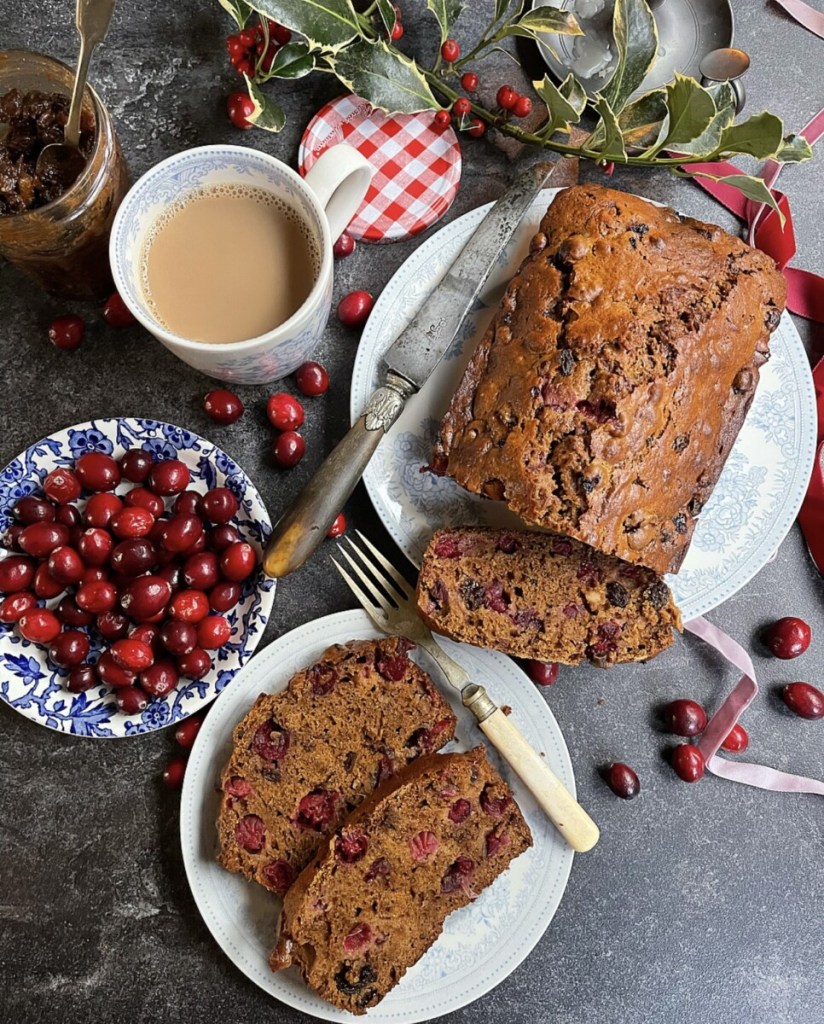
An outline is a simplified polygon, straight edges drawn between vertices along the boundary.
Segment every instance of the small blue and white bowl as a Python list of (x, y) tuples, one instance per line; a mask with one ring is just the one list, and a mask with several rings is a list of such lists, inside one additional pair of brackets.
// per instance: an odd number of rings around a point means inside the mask
[[(0, 624), (0, 699), (32, 721), (63, 733), (94, 738), (123, 738), (153, 731), (180, 722), (212, 701), (253, 653), (261, 639), (274, 601), (275, 583), (260, 570), (244, 583), (240, 603), (226, 615), (233, 628), (229, 642), (213, 654), (214, 666), (202, 680), (183, 681), (164, 699), (153, 699), (141, 714), (130, 716), (118, 711), (111, 688), (101, 685), (81, 694), (72, 694), (64, 685), (69, 673), (50, 664), (45, 649), (20, 637), (13, 625)], [(130, 447), (148, 450), (159, 460), (177, 457), (189, 467), (192, 478), (188, 488), (202, 492), (221, 485), (233, 491), (240, 507), (234, 520), (242, 539), (253, 545), (260, 556), (272, 526), (260, 495), (244, 472), (227, 454), (199, 435), (172, 424), (146, 419), (119, 418), (90, 421), (66, 429), (37, 442), (6, 466), (0, 475), (0, 534), (12, 523), (12, 508), (22, 496), (41, 491), (44, 478), (54, 467), (71, 465), (84, 452), (99, 451), (119, 459)], [(92, 631), (92, 649), (89, 660), (95, 660), (103, 646), (98, 636)], [(123, 493), (135, 485), (124, 481), (115, 493)]]

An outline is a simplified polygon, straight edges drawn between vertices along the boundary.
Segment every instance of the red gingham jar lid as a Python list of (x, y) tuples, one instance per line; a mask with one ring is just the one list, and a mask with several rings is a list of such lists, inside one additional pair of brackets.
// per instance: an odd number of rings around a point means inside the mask
[(412, 114), (386, 115), (355, 95), (347, 94), (328, 103), (312, 119), (304, 132), (299, 151), (299, 170), (304, 176), (327, 147), (343, 142), (359, 150), (374, 168), (373, 179), (363, 203), (346, 230), (355, 238), (370, 242), (388, 242), (412, 237), (436, 222), (450, 207), (455, 197), (461, 173), (461, 154), (457, 137), (450, 126), (442, 127), (435, 124), (433, 110)]

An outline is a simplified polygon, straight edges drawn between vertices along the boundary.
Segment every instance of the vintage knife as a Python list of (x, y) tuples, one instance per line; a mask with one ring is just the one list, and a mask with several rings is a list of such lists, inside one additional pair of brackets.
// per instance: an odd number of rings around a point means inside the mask
[(423, 386), (455, 338), (500, 255), (536, 196), (543, 188), (555, 165), (550, 162), (539, 162), (520, 174), (502, 197), (491, 208), (445, 276), (426, 301), (420, 311), (385, 354), (385, 382), (371, 395), (363, 414), (320, 467), (289, 510), (278, 520), (264, 555), (264, 570), (268, 576), (280, 578), (298, 569), (315, 550), (360, 479), (376, 447), (402, 411), (407, 400)]

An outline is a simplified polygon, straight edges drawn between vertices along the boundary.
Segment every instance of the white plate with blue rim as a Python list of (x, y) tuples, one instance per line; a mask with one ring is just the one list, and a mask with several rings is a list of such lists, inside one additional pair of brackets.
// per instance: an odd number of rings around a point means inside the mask
[[(816, 446), (816, 403), (809, 361), (790, 315), (786, 311), (771, 339), (771, 359), (762, 369), (754, 401), (714, 490), (699, 519), (688, 553), (679, 574), (666, 577), (685, 621), (703, 615), (739, 591), (773, 555), (791, 527), (806, 492)], [(419, 394), (413, 397), (376, 451), (364, 474), (365, 486), (385, 527), (410, 561), (417, 567), (434, 529), (459, 525), (481, 525), (516, 529), (524, 525), (502, 504), (468, 493), (451, 480), (426, 471), (437, 428), (472, 353), (494, 313), (506, 287), (528, 252), (529, 241), (559, 189), (547, 189), (535, 200), (498, 261), (462, 331)], [(351, 421), (359, 418), (373, 389), (379, 385), (383, 355), (449, 268), (492, 204), (465, 214), (429, 237), (396, 272), (378, 299), (364, 331), (354, 365), (351, 393)]]
[[(295, 1009), (327, 1021), (353, 1021), (353, 1016), (325, 1002), (306, 986), (295, 967), (274, 974), (267, 964), (276, 939), (282, 901), (274, 894), (221, 868), (215, 860), (219, 776), (231, 750), (233, 729), (261, 692), (279, 692), (296, 671), (313, 663), (330, 644), (381, 636), (363, 611), (353, 610), (330, 615), (306, 624), (278, 638), (242, 670), (205, 719), (188, 761), (181, 801), (181, 841), (185, 869), (197, 906), (214, 938), (232, 962), (260, 988)], [(462, 1008), (500, 984), (532, 950), (553, 918), (566, 886), (574, 855), (515, 775), (490, 751), (490, 756), (506, 779), (532, 831), (534, 845), (470, 905), (450, 915), (438, 940), (385, 998), (365, 1015), (370, 1024), (416, 1024)], [(497, 703), (511, 705), (513, 719), (571, 792), (576, 793), (572, 767), (560, 728), (542, 696), (509, 657), (443, 641), (444, 648), (464, 665), (473, 680), (485, 685)], [(445, 749), (467, 750), (484, 740), (471, 715), (460, 704), (460, 696), (445, 683), (427, 652), (416, 650), (410, 655), (440, 683), (458, 718), (456, 741)]]
[[(129, 716), (117, 710), (112, 689), (102, 685), (76, 695), (65, 688), (67, 672), (52, 665), (45, 649), (22, 638), (11, 625), (0, 624), (0, 699), (33, 722), (63, 733), (90, 738), (122, 738), (146, 733), (178, 723), (214, 700), (254, 651), (261, 638), (274, 601), (275, 583), (259, 570), (244, 583), (239, 604), (225, 615), (233, 628), (229, 642), (214, 653), (213, 667), (202, 680), (184, 680), (165, 698), (152, 700), (141, 714)], [(240, 507), (233, 521), (242, 539), (253, 545), (260, 556), (272, 526), (260, 495), (244, 472), (226, 453), (204, 438), (178, 426), (154, 420), (130, 418), (102, 418), (63, 429), (31, 445), (0, 472), (0, 536), (12, 522), (12, 508), (25, 494), (42, 493), (43, 478), (55, 467), (71, 465), (84, 452), (99, 451), (120, 458), (127, 449), (138, 447), (152, 453), (156, 459), (178, 458), (190, 468), (190, 489), (201, 492), (222, 485), (234, 492)], [(95, 661), (102, 649), (101, 638), (92, 630), (89, 661)], [(135, 486), (124, 481), (114, 492), (120, 494)]]

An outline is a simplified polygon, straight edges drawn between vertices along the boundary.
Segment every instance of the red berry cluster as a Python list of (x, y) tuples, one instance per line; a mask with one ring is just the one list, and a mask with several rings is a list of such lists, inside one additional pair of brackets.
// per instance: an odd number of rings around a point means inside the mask
[[(199, 680), (211, 669), (211, 652), (227, 644), (233, 628), (224, 614), (240, 601), (243, 582), (254, 573), (258, 561), (254, 549), (242, 540), (232, 521), (238, 510), (238, 500), (228, 488), (215, 487), (203, 494), (189, 488), (190, 469), (177, 458), (157, 462), (149, 451), (130, 448), (119, 461), (102, 452), (85, 452), (72, 466), (53, 469), (43, 481), (43, 496), (29, 495), (19, 500), (13, 510), (15, 521), (3, 541), (15, 553), (0, 562), (0, 622), (15, 626), (25, 639), (48, 647), (50, 662), (68, 673), (67, 689), (78, 694), (102, 683), (113, 688), (118, 709), (130, 715), (144, 710), (150, 698), (163, 698), (185, 677)], [(95, 664), (87, 662), (92, 627), (107, 645)], [(136, 485), (119, 495), (113, 492), (124, 480)], [(42, 602), (59, 598), (55, 609), (44, 607)], [(82, 510), (76, 503), (85, 492), (89, 496)], [(175, 499), (167, 510), (166, 499)]]
[(515, 117), (520, 118), (526, 117), (531, 113), (532, 107), (532, 102), (530, 98), (518, 93), (511, 85), (505, 84), (498, 89), (496, 96), (496, 101), (499, 108)]
[(261, 19), (256, 25), (242, 29), (239, 33), (227, 35), (226, 45), (231, 63), (238, 73), (253, 78), (260, 72), (268, 73), (271, 69), (276, 54), (280, 47), (291, 41), (292, 35), (290, 30), (271, 20), (265, 22)]
[[(65, 314), (54, 318), (48, 330), (49, 339), (55, 347), (64, 351), (73, 351), (78, 348), (82, 341), (85, 333), (85, 322), (81, 317), (75, 314)], [(106, 301), (102, 309), (102, 317), (108, 325), (117, 328), (125, 327), (136, 323), (136, 319), (126, 305), (119, 293), (114, 292)]]

